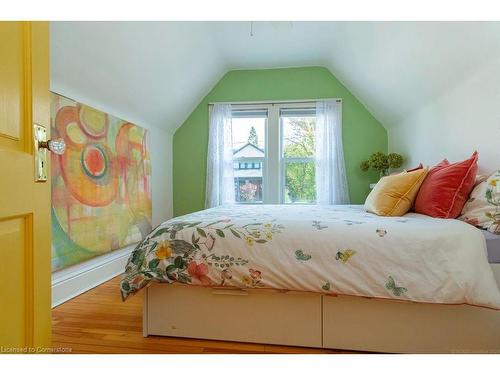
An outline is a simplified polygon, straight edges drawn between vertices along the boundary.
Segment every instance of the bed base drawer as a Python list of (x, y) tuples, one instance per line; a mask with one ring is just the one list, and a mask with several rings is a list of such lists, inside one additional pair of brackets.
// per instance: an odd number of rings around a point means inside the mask
[(154, 335), (310, 347), (392, 353), (500, 353), (500, 311), (464, 305), (450, 305), (422, 304), (409, 302), (344, 296), (335, 297), (311, 293), (283, 292), (255, 289), (245, 290), (215, 289), (191, 286), (152, 283), (145, 291), (143, 331), (145, 336)]
[(338, 348), (354, 350), (400, 353), (500, 353), (500, 311), (464, 305), (448, 305), (422, 304), (400, 301), (382, 300), (344, 296), (335, 297), (323, 295), (323, 347), (328, 348)]
[(214, 289), (190, 286), (157, 284), (153, 283), (146, 290), (144, 318), (144, 334), (247, 342), (296, 346), (322, 347), (321, 306), (321, 295), (311, 293), (281, 292), (270, 290), (240, 290)]

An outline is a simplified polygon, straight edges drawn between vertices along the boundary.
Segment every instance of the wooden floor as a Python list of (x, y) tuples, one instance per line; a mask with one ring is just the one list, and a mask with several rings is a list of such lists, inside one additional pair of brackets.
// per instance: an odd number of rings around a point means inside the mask
[(142, 292), (130, 298), (125, 302), (121, 301), (118, 287), (119, 276), (53, 309), (53, 347), (58, 348), (70, 348), (72, 353), (189, 353), (193, 354), (210, 353), (224, 354), (243, 353), (349, 353), (344, 351), (326, 350), (258, 344), (253, 344), (206, 340), (175, 338), (152, 336), (146, 338), (142, 337)]

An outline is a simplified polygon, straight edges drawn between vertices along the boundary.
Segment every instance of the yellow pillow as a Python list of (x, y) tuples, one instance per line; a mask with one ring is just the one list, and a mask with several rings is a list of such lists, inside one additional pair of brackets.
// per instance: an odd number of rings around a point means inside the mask
[(364, 207), (366, 211), (374, 213), (380, 216), (401, 216), (408, 212), (413, 205), (419, 189), (427, 174), (429, 168), (425, 168), (410, 172), (404, 172), (399, 174), (382, 177), (367, 197)]

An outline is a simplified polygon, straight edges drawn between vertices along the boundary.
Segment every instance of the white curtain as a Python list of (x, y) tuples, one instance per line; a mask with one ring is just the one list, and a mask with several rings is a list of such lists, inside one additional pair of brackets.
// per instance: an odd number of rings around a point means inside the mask
[(336, 100), (323, 100), (316, 103), (316, 123), (315, 140), (316, 162), (316, 198), (317, 204), (349, 204), (349, 195), (346, 174), (344, 158), (342, 138), (342, 126), (341, 103)]
[(206, 197), (205, 202), (206, 209), (224, 204), (233, 203), (235, 199), (234, 194), (233, 158), (232, 141), (232, 133), (231, 126), (232, 122), (231, 111), (231, 105), (227, 104), (214, 104), (210, 118), (207, 163)]

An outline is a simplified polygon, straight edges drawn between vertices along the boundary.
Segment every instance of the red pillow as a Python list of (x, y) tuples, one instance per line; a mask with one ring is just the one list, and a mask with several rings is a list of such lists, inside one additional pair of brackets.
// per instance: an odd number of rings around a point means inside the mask
[(416, 199), (414, 209), (415, 212), (438, 218), (455, 218), (459, 216), (464, 205), (472, 189), (473, 189), (476, 176), (478, 153), (475, 151), (469, 159), (459, 162), (451, 164), (445, 159), (430, 170), (421, 186)]

